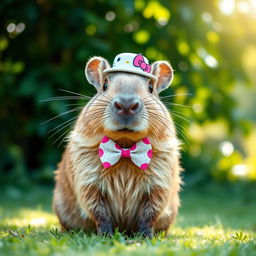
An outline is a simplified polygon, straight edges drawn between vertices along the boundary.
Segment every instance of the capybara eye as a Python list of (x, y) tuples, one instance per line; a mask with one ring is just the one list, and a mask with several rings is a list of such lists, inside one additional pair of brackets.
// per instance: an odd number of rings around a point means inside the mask
[(103, 91), (107, 91), (106, 90), (108, 87), (108, 85), (106, 81), (103, 86)]
[(151, 81), (148, 86), (149, 92), (152, 93), (153, 91), (153, 86)]

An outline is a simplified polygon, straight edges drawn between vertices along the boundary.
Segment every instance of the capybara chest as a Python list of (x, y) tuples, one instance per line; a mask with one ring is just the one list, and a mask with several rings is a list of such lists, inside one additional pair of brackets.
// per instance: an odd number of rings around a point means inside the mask
[(120, 225), (126, 229), (129, 229), (132, 224), (137, 219), (138, 213), (140, 209), (140, 205), (143, 199), (143, 195), (147, 193), (150, 185), (150, 178), (148, 174), (142, 173), (142, 171), (135, 167), (133, 168), (127, 164), (128, 159), (124, 164), (120, 163), (116, 169), (109, 170), (108, 174), (104, 175), (102, 182), (102, 190), (105, 191), (106, 199), (108, 202), (109, 213), (111, 216), (112, 220), (115, 225), (120, 227)]

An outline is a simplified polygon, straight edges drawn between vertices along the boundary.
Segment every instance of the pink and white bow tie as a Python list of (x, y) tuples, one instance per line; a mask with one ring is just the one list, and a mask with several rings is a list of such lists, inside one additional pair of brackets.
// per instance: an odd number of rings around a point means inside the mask
[(121, 148), (120, 146), (110, 139), (108, 137), (104, 136), (99, 146), (99, 151), (98, 149), (99, 156), (104, 168), (108, 168), (112, 166), (117, 163), (120, 159), (121, 158), (130, 158), (133, 163), (140, 168), (140, 169), (145, 170), (148, 168), (150, 161), (152, 157), (152, 147), (150, 142), (148, 138), (147, 137), (143, 139), (135, 144), (130, 148)]
[(133, 61), (133, 65), (137, 67), (139, 67), (144, 71), (148, 73), (150, 73), (151, 69), (151, 68), (150, 64), (145, 63), (143, 55), (139, 54), (137, 55), (136, 55)]

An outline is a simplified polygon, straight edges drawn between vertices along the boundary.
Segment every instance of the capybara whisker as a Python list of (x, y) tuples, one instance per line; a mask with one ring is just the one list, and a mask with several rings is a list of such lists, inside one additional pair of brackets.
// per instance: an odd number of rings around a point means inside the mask
[(74, 108), (58, 115), (52, 118), (48, 119), (48, 120), (43, 122), (42, 124), (41, 122), (41, 125), (45, 124), (55, 119), (65, 115), (76, 111), (79, 111), (83, 108), (81, 107), (77, 107), (75, 108)]
[(50, 133), (61, 127), (67, 123), (69, 123), (78, 118), (77, 117), (77, 116), (74, 117), (58, 125), (52, 129), (47, 132), (48, 135)]
[(185, 116), (181, 114), (177, 114), (176, 111), (172, 111), (174, 110), (171, 111), (172, 115), (176, 116), (185, 121), (188, 123), (191, 123), (191, 121), (185, 117), (183, 117)]
[(165, 103), (168, 107), (168, 105), (172, 106), (175, 106), (188, 108), (192, 108), (194, 106), (181, 104), (175, 103), (170, 102), (169, 103)]
[(160, 96), (160, 99), (163, 101), (165, 99), (171, 98), (179, 96), (193, 96), (193, 94), (189, 93), (176, 93), (178, 94), (173, 94), (164, 96)]
[[(59, 148), (62, 143), (71, 130), (73, 128), (69, 128), (69, 129), (61, 134), (53, 143), (53, 146), (55, 144), (60, 140), (62, 141), (58, 144), (57, 148)], [(60, 139), (63, 138), (62, 140)]]
[(84, 100), (84, 98), (80, 96), (60, 96), (56, 97), (52, 97), (42, 100), (40, 100), (40, 102), (44, 102), (55, 101), (59, 101), (74, 100)]
[(59, 90), (65, 92), (76, 95), (83, 97), (82, 98), (90, 99), (94, 96), (90, 96), (82, 94), (68, 90), (60, 88)]
[[(69, 121), (68, 119), (68, 123), (64, 125), (62, 123), (62, 126), (57, 130), (48, 137), (51, 138), (57, 134), (61, 131), (65, 129), (67, 127), (69, 127), (74, 120), (78, 118), (76, 117), (71, 118)], [(56, 126), (55, 130), (57, 128)], [(53, 131), (52, 129), (51, 131)]]

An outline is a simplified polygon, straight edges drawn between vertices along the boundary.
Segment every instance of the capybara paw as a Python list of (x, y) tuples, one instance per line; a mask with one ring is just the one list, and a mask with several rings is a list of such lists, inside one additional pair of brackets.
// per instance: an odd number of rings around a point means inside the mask
[(111, 225), (109, 224), (100, 224), (102, 225), (98, 225), (97, 230), (97, 234), (100, 235), (112, 236), (113, 235), (113, 231)]
[(152, 228), (148, 227), (142, 227), (144, 228), (140, 228), (139, 232), (144, 236), (142, 237), (148, 238), (152, 238), (153, 236)]

